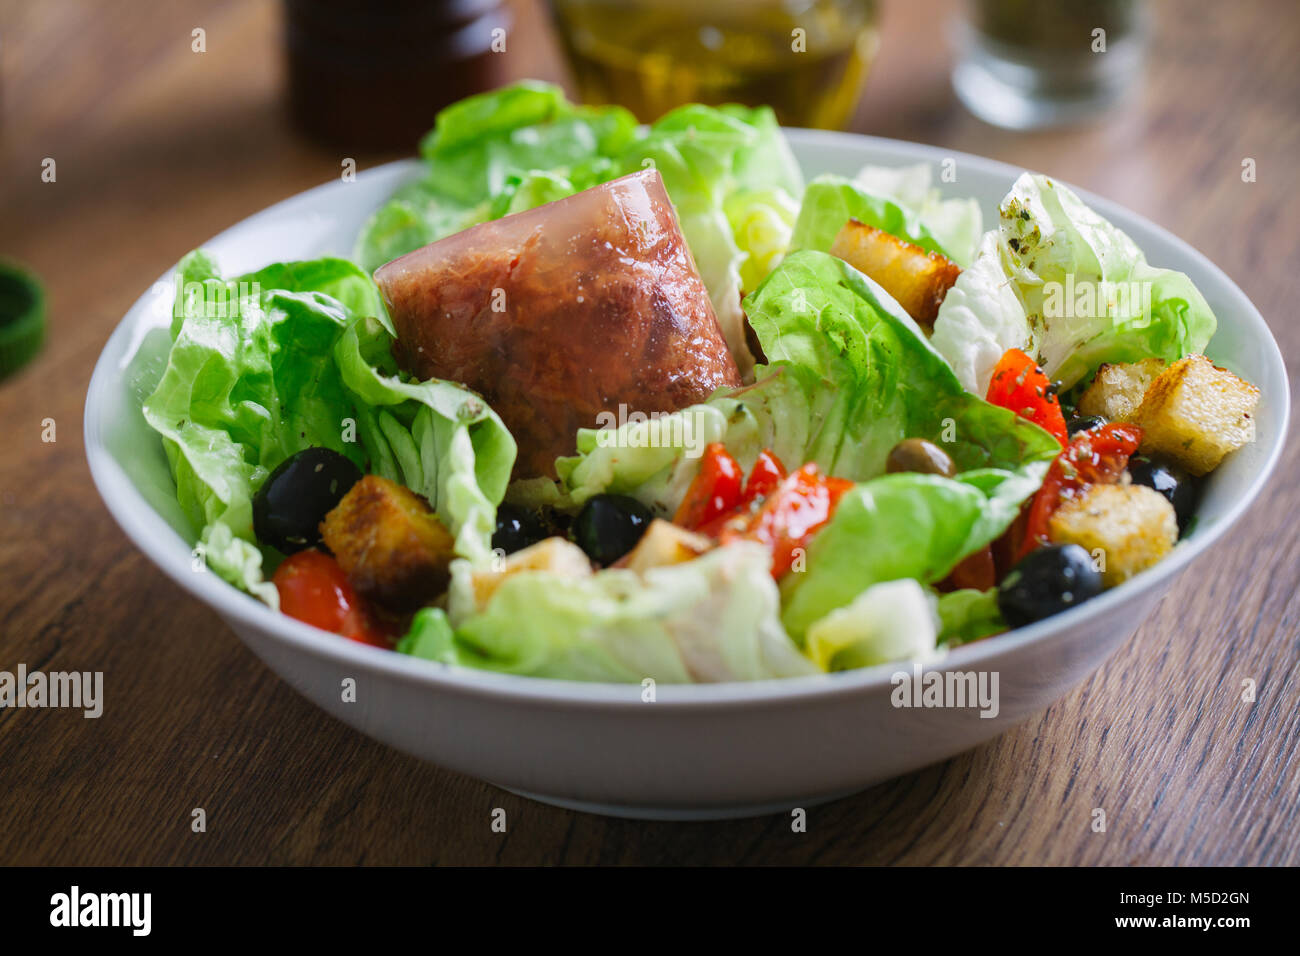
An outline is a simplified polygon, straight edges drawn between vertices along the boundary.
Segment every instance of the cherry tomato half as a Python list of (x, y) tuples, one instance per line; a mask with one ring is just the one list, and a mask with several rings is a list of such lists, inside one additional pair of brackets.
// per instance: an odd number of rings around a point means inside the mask
[(279, 594), (281, 611), (287, 615), (314, 626), (360, 642), (390, 649), (393, 643), (375, 623), (334, 558), (318, 550), (310, 549), (297, 552), (284, 560), (271, 578)]

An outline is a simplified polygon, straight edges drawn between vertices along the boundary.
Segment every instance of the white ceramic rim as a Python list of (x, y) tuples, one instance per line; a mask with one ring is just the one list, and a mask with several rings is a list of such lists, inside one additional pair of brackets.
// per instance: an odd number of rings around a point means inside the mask
[[(108, 340), (91, 377), (85, 409), (84, 440), (92, 478), (109, 511), (130, 540), (180, 587), (209, 605), (229, 622), (272, 634), (298, 650), (390, 678), (427, 685), (431, 691), (472, 692), (491, 698), (603, 709), (612, 705), (643, 706), (640, 684), (577, 681), (506, 674), (453, 667), (342, 639), (279, 613), (212, 574), (196, 574), (175, 565), (174, 555), (159, 542), (174, 532), (139, 493), (105, 448), (95, 406), (122, 372), (106, 360), (111, 345), (133, 333), (124, 316)], [(926, 668), (974, 670), (984, 660), (1039, 641), (1050, 640), (1090, 615), (1102, 615), (1144, 590), (1160, 589), (1220, 538), (1256, 500), (1280, 458), (1290, 422), (1290, 388), (1268, 400), (1281, 403), (1277, 440), (1248, 488), (1212, 528), (1181, 545), (1153, 569), (1073, 609), (1007, 633), (956, 648)], [(853, 694), (890, 685), (890, 676), (911, 663), (904, 661), (830, 674), (710, 684), (660, 684), (656, 690), (657, 705), (685, 711), (694, 707), (739, 706)], [(809, 144), (871, 143), (883, 150), (900, 150), (937, 163), (947, 159), (1013, 180), (1024, 170), (996, 160), (906, 141), (829, 131), (789, 128), (783, 130), (791, 141)], [(1157, 235), (1188, 252), (1200, 268), (1234, 288), (1251, 307), (1232, 321), (1253, 325), (1262, 333), (1269, 358), (1279, 364), (1286, 382), (1285, 361), (1264, 319), (1241, 289), (1207, 257), (1159, 225), (1139, 216)], [(208, 242), (338, 184), (332, 181), (285, 199), (241, 221)], [(1058, 179), (1108, 219), (1139, 215), (1119, 205)], [(408, 158), (364, 171), (358, 175), (392, 174), (419, 161)], [(135, 310), (150, 293), (146, 291), (127, 313)], [(174, 270), (169, 270), (158, 281), (167, 282)]]

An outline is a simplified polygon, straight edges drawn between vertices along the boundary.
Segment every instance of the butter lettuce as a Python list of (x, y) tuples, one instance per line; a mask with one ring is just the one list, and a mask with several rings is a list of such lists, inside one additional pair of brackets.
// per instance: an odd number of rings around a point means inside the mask
[(971, 261), (981, 233), (981, 216), (978, 204), (974, 199), (942, 199), (938, 190), (931, 185), (931, 170), (928, 163), (905, 167), (865, 166), (853, 179), (829, 174), (816, 177), (806, 188), (790, 242), (791, 250), (829, 251), (839, 231), (851, 217), (957, 262), (964, 269)]
[(460, 101), (442, 110), (419, 148), (427, 169), (420, 179), (399, 189), (370, 219), (358, 237), (353, 257), (368, 272), (400, 255), (485, 220), (553, 200), (613, 178), (613, 161), (637, 135), (637, 122), (630, 112), (615, 106), (588, 107), (570, 104), (557, 86), (534, 82), (524, 82)]
[(920, 163), (904, 167), (865, 166), (854, 176), (854, 182), (871, 194), (883, 196), (912, 211), (956, 262), (965, 269), (971, 262), (982, 233), (982, 216), (978, 202), (971, 197), (943, 199), (939, 189), (933, 185), (931, 163)]
[(458, 651), (454, 632), (443, 609), (434, 607), (425, 607), (416, 612), (407, 634), (398, 642), (396, 650), (401, 653), (450, 665), (458, 663)]
[[(631, 494), (667, 515), (672, 512), (699, 466), (692, 454), (711, 441), (723, 441), (746, 467), (762, 448), (771, 448), (790, 468), (813, 460), (826, 472), (859, 483), (842, 498), (833, 520), (814, 537), (806, 556), (806, 569), (783, 579), (783, 624), (795, 641), (803, 641), (808, 627), (880, 582), (909, 578), (927, 584), (942, 580), (962, 558), (990, 543), (1010, 525), (1023, 501), (1037, 489), (1060, 444), (1042, 429), (963, 390), (954, 372), (897, 304), (851, 266), (827, 254), (808, 251), (789, 255), (745, 302), (750, 321), (772, 363), (757, 370), (756, 384), (653, 421), (626, 425), (617, 432), (586, 431), (579, 435), (580, 455), (557, 462), (563, 490), (574, 503), (603, 490)], [(885, 460), (892, 447), (904, 437), (925, 437), (945, 449), (961, 472), (953, 479), (920, 474), (885, 475)]]
[(516, 454), (516, 443), (499, 418), (482, 397), (458, 384), (441, 380), (404, 381), (391, 354), (392, 337), (376, 321), (363, 319), (350, 325), (334, 346), (334, 359), (354, 405), (360, 440), (370, 459), (370, 471), (402, 484), (424, 496), (455, 537), (457, 554), (477, 562), (489, 560), (497, 505), (503, 497)]
[(1060, 448), (1050, 435), (1008, 410), (995, 407), (964, 391), (954, 372), (900, 307), (872, 282), (840, 259), (816, 251), (790, 254), (745, 302), (746, 312), (771, 364), (756, 369), (756, 384), (651, 421), (625, 424), (618, 431), (582, 430), (577, 438), (579, 455), (556, 462), (563, 490), (575, 504), (603, 490), (632, 494), (666, 514), (676, 506), (698, 467), (698, 454), (708, 442), (721, 441), (747, 467), (762, 448), (770, 448), (791, 467), (814, 460), (825, 472), (860, 482), (883, 475), (888, 452), (904, 437), (924, 437), (943, 447), (961, 470), (992, 469), (1006, 472), (1052, 458)]
[(755, 289), (786, 253), (799, 207), (796, 199), (783, 188), (742, 189), (728, 197), (724, 204), (724, 210), (732, 230), (735, 243), (742, 256), (739, 279), (741, 291)]
[(172, 325), (173, 342), (162, 378), (141, 409), (147, 422), (161, 435), (176, 484), (177, 502), (199, 536), (197, 549), (207, 566), (225, 579), (276, 606), (276, 590), (262, 579), (263, 556), (252, 533), (252, 496), (279, 462), (308, 446), (328, 447), (363, 465), (362, 449), (342, 440), (343, 420), (351, 403), (331, 356), (332, 346), (352, 318), (346, 305), (318, 289), (327, 288), (352, 301), (363, 304), (369, 278), (343, 259), (274, 266), (233, 280), (222, 279), (211, 258), (198, 251), (183, 259), (177, 274), (177, 304)]
[(927, 250), (953, 258), (916, 212), (885, 196), (870, 191), (856, 181), (840, 176), (825, 174), (814, 179), (806, 188), (790, 242), (791, 251), (808, 250), (828, 252), (839, 232), (851, 218), (889, 233)]
[(1008, 626), (1002, 617), (997, 601), (997, 588), (991, 588), (984, 591), (973, 589), (961, 589), (940, 595), (936, 603), (941, 625), (939, 639), (940, 643), (952, 646), (979, 640), (1007, 630)]
[(1013, 346), (1029, 351), (1051, 376), (1067, 388), (1085, 379), (1103, 362), (1123, 363), (1154, 357), (1169, 361), (1204, 350), (1217, 326), (1212, 310), (1186, 274), (1151, 266), (1131, 238), (1088, 207), (1072, 191), (1046, 177), (1024, 173), (1000, 205), (998, 228), (982, 241), (975, 265), (962, 274), (939, 309), (932, 341), (956, 369), (966, 387), (983, 394), (997, 355)]
[(1002, 264), (997, 231), (993, 229), (982, 237), (972, 264), (960, 274), (943, 301), (930, 342), (948, 361), (964, 388), (978, 394), (985, 395), (995, 367), (1008, 348), (1016, 348), (1036, 356), (1038, 336), (1029, 322), (1015, 284), (1007, 280)]
[(913, 579), (899, 579), (876, 584), (861, 592), (850, 604), (832, 611), (809, 627), (807, 638), (808, 654), (821, 669), (829, 671), (866, 667), (898, 660), (921, 659), (935, 654), (939, 623), (934, 596)]
[[(750, 680), (817, 673), (817, 668), (796, 648), (780, 626), (778, 592), (770, 573), (770, 557), (762, 546), (745, 543), (709, 552), (690, 563), (652, 569), (640, 576), (629, 570), (609, 569), (581, 578), (546, 572), (519, 573), (505, 578), (480, 612), (459, 617), (453, 612), (454, 637), (449, 641), (438, 619), (423, 620), (409, 639), (410, 652), (451, 663), (517, 674), (583, 680), (638, 682), (648, 678), (667, 683)], [(462, 564), (456, 578), (464, 581)]]
[(514, 441), (479, 397), (458, 385), (442, 382), (408, 383), (397, 377), (389, 352), (391, 337), (374, 282), (353, 264), (339, 258), (274, 264), (256, 272), (225, 280), (210, 257), (198, 251), (183, 259), (177, 274), (177, 301), (166, 368), (142, 407), (143, 418), (161, 436), (175, 482), (177, 501), (198, 539), (196, 548), (208, 567), (226, 580), (276, 607), (279, 601), (264, 572), (277, 555), (259, 547), (253, 531), (252, 498), (277, 464), (306, 447), (326, 447), (346, 455), (360, 467), (404, 482), (426, 496), (457, 535), (457, 548), (465, 557), (482, 558), (488, 552), (496, 505), (503, 493), (514, 458)]
[(1020, 504), (1040, 486), (1047, 461), (1029, 463), (1019, 470), (980, 469), (962, 473), (954, 479), (910, 473), (885, 476), (853, 487), (841, 500), (832, 519), (808, 544), (806, 572), (788, 575), (782, 588), (784, 602), (783, 621), (790, 634), (799, 640), (810, 625), (837, 608), (850, 604), (861, 591), (881, 582), (910, 577), (928, 585), (944, 579), (962, 558), (988, 545), (1008, 527), (1018, 514)]

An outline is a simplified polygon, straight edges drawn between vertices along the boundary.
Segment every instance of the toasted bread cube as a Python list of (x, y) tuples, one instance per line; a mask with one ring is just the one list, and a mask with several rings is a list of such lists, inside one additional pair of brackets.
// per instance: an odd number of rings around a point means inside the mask
[(1174, 507), (1162, 494), (1144, 485), (1099, 484), (1087, 489), (1081, 496), (1063, 502), (1049, 520), (1049, 537), (1053, 543), (1080, 545), (1097, 559), (1105, 587), (1113, 587), (1161, 560), (1177, 543), (1178, 529)]
[(1079, 399), (1078, 411), (1081, 416), (1099, 416), (1111, 422), (1129, 422), (1141, 403), (1150, 385), (1165, 368), (1165, 362), (1156, 358), (1149, 358), (1136, 363), (1122, 364), (1103, 364), (1098, 370), (1092, 383)]
[(654, 519), (636, 546), (619, 564), (640, 574), (652, 568), (669, 566), (690, 561), (713, 548), (713, 541), (706, 536), (690, 531), (663, 519)]
[(928, 252), (920, 247), (855, 219), (850, 219), (836, 236), (830, 251), (881, 285), (927, 333), (931, 332), (940, 305), (961, 271), (957, 265), (938, 253)]
[(1204, 475), (1218, 466), (1225, 456), (1255, 439), (1256, 424), (1253, 414), (1260, 397), (1259, 389), (1225, 369), (1216, 367), (1204, 355), (1192, 355), (1173, 363), (1151, 385), (1132, 420), (1144, 429), (1141, 450), (1167, 455), (1195, 475)]
[(355, 589), (364, 597), (394, 611), (411, 611), (431, 601), (447, 589), (454, 544), (453, 537), (432, 512), (425, 500), (405, 487), (375, 474), (363, 477), (327, 515), (320, 527), (325, 544), (333, 553)]
[(564, 538), (555, 536), (543, 540), (520, 550), (505, 558), (503, 566), (477, 569), (470, 574), (475, 603), (479, 609), (483, 608), (503, 582), (512, 575), (524, 571), (543, 571), (567, 577), (585, 577), (592, 574), (592, 566), (589, 558), (578, 546)]

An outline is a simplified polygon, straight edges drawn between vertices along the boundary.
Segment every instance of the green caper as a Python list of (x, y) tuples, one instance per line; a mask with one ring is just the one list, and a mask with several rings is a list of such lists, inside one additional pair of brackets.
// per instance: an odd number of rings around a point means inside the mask
[(908, 438), (899, 442), (889, 453), (886, 464), (886, 472), (891, 473), (913, 472), (951, 477), (958, 473), (951, 457), (936, 445), (926, 440), (917, 438)]

